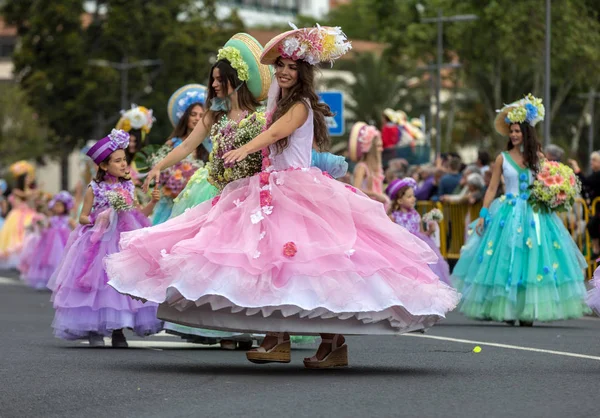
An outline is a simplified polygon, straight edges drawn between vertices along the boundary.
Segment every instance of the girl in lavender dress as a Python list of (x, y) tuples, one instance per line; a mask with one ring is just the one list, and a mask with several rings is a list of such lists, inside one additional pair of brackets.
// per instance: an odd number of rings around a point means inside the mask
[(442, 256), (436, 244), (431, 238), (435, 225), (431, 222), (428, 223), (428, 227), (426, 231), (423, 230), (423, 223), (420, 214), (415, 210), (416, 198), (414, 193), (417, 183), (413, 178), (408, 177), (403, 179), (397, 179), (391, 182), (387, 188), (386, 193), (392, 201), (390, 218), (397, 224), (402, 226), (414, 235), (425, 242), (438, 256), (438, 261), (434, 264), (430, 264), (432, 271), (445, 283), (450, 284), (449, 276), (450, 278), (449, 266)]
[(32, 250), (32, 256), (29, 263), (29, 267), (25, 273), (23, 278), (28, 285), (33, 288), (39, 290), (46, 290), (48, 281), (58, 266), (64, 252), (70, 233), (74, 226), (74, 221), (70, 218), (69, 214), (74, 205), (74, 198), (67, 191), (61, 191), (49, 202), (48, 209), (52, 212), (52, 216), (44, 222), (46, 227), (41, 230), (39, 239)]
[(160, 197), (160, 193), (155, 190), (152, 195), (152, 201), (140, 211), (134, 207), (134, 184), (123, 179), (127, 174), (127, 164), (125, 152), (129, 142), (129, 136), (126, 132), (113, 130), (110, 135), (99, 141), (87, 153), (99, 167), (96, 177), (87, 188), (79, 221), (81, 225), (71, 233), (64, 255), (48, 286), (53, 292), (52, 299), (55, 310), (55, 317), (52, 325), (56, 336), (67, 340), (88, 339), (91, 346), (104, 346), (104, 336), (112, 335), (112, 347), (127, 348), (127, 343), (122, 328), (129, 328), (141, 336), (155, 333), (161, 330), (161, 322), (156, 319), (157, 305), (150, 303), (143, 303), (121, 295), (107, 285), (108, 280), (103, 263), (104, 256), (120, 251), (118, 246), (121, 233), (149, 226), (149, 216)]

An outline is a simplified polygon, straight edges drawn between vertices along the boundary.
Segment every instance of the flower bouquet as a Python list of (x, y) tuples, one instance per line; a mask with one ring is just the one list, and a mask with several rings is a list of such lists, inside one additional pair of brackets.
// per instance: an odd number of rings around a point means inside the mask
[(199, 163), (193, 160), (184, 160), (166, 170), (161, 173), (159, 181), (163, 195), (170, 198), (176, 198), (185, 187), (192, 176), (201, 166)]
[(239, 179), (249, 177), (261, 171), (262, 165), (262, 156), (260, 151), (249, 155), (244, 160), (232, 165), (225, 165), (223, 158), (225, 154), (233, 149), (238, 148), (248, 143), (262, 132), (266, 123), (265, 114), (262, 112), (256, 112), (248, 116), (244, 117), (239, 123), (234, 121), (223, 118), (219, 123), (214, 125), (210, 135), (213, 142), (213, 149), (210, 155), (207, 167), (209, 175), (207, 180), (214, 186), (221, 191), (231, 182)]
[(109, 191), (106, 194), (110, 207), (116, 212), (126, 211), (130, 210), (134, 208), (134, 203), (133, 199), (128, 191), (122, 188), (116, 188), (115, 190)]
[(440, 209), (434, 208), (423, 216), (422, 220), (427, 223), (434, 222), (439, 223), (444, 220), (443, 213), (439, 210)]
[(557, 162), (549, 161), (543, 161), (541, 168), (535, 179), (534, 183), (530, 187), (531, 192), (528, 200), (535, 212), (564, 212), (570, 210), (574, 203), (575, 199), (581, 190), (581, 186), (572, 169), (565, 165)]

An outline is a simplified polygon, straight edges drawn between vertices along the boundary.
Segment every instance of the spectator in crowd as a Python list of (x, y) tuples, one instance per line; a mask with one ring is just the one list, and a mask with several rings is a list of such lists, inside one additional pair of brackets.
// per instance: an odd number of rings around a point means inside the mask
[[(485, 186), (482, 175), (481, 176), (479, 167), (475, 164), (473, 164), (466, 167), (462, 174), (459, 184), (461, 187), (460, 192), (455, 194), (448, 194), (440, 195), (439, 200), (442, 202), (447, 202), (457, 204), (468, 203), (471, 191), (468, 183), (468, 179), (471, 174), (477, 174), (478, 176), (476, 180), (474, 180), (479, 187), (479, 189), (483, 189)], [(479, 179), (481, 181), (479, 184)]]
[(424, 169), (421, 177), (423, 181), (420, 183), (415, 192), (415, 196), (418, 201), (429, 201), (437, 194), (437, 190), (439, 182), (441, 178), (446, 172), (440, 168), (427, 168)]
[(484, 150), (479, 150), (476, 165), (479, 167), (481, 175), (485, 175), (487, 173), (486, 172), (490, 171), (490, 163), (491, 159), (489, 154), (488, 152)]
[(460, 158), (455, 156), (450, 156), (448, 159), (448, 170), (446, 174), (441, 178), (439, 183), (437, 193), (433, 200), (439, 200), (439, 196), (454, 194), (456, 190), (460, 183), (462, 176), (460, 172), (462, 162)]
[[(583, 193), (590, 206), (597, 197), (600, 197), (600, 152), (596, 151), (590, 155), (590, 165), (592, 172), (589, 176), (584, 176), (577, 162), (571, 159), (568, 162), (581, 182), (583, 187)], [(587, 228), (591, 239), (593, 256), (596, 257), (600, 256), (600, 204), (595, 204), (595, 215), (591, 217), (588, 223)]]
[(409, 167), (409, 164), (407, 160), (400, 158), (394, 158), (389, 161), (387, 169), (385, 171), (385, 183), (388, 184), (395, 179), (405, 177), (407, 171)]
[(382, 115), (382, 126), (381, 131), (383, 144), (383, 148), (386, 149), (395, 147), (399, 139), (400, 134), (396, 119), (397, 116), (395, 110), (389, 109), (385, 109)]
[(485, 194), (486, 189), (484, 180), (482, 175), (474, 172), (467, 176), (467, 184), (468, 190), (467, 197), (469, 205), (473, 205), (482, 201)]
[(564, 149), (558, 146), (553, 144), (549, 144), (545, 149), (544, 152), (546, 156), (547, 159), (551, 161), (562, 162), (565, 153)]

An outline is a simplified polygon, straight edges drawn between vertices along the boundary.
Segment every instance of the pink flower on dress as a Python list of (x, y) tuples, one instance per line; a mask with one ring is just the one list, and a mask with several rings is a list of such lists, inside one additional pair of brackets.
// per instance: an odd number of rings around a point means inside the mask
[(345, 185), (346, 188), (350, 190), (354, 193), (357, 193), (356, 187), (355, 189), (353, 186), (349, 185)]
[(216, 196), (212, 199), (212, 203), (211, 203), (213, 207), (217, 204), (220, 199), (220, 196)]
[(323, 173), (322, 171), (322, 174), (330, 179), (334, 179), (328, 172), (324, 171)]
[(271, 193), (267, 190), (264, 190), (260, 191), (260, 206), (263, 207), (267, 206), (271, 206), (272, 202), (272, 197)]
[(283, 247), (283, 255), (286, 257), (290, 258), (295, 256), (297, 252), (297, 247), (294, 242), (287, 242)]
[(269, 182), (270, 173), (266, 172), (262, 171), (264, 172), (259, 173), (260, 185), (263, 186), (267, 185)]
[(261, 170), (264, 171), (269, 167), (271, 166), (271, 162), (269, 158), (267, 157), (263, 157), (262, 162)]
[(264, 157), (269, 157), (269, 149), (267, 148), (263, 148), (261, 151), (261, 155)]

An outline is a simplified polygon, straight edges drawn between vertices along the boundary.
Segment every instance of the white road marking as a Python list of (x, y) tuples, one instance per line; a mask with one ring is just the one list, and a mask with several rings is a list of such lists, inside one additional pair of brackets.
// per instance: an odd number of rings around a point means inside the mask
[(403, 336), (432, 339), (466, 344), (502, 348), (515, 350), (526, 351), (541, 353), (571, 357), (593, 360), (600, 361), (600, 356), (594, 356), (575, 353), (542, 349), (512, 345), (480, 341), (453, 338), (429, 335), (415, 334), (403, 334)]
[[(198, 349), (205, 348), (210, 346), (199, 344), (190, 343), (181, 341), (164, 341), (142, 340), (128, 340), (128, 344), (130, 348), (138, 348), (149, 349), (157, 351), (161, 351), (164, 349)], [(111, 342), (111, 338), (104, 338), (105, 346), (110, 348)], [(79, 343), (85, 345), (89, 345), (89, 342), (84, 340)]]
[(25, 285), (25, 283), (17, 279), (9, 278), (1, 276), (0, 277), (0, 285), (17, 285), (21, 286)]

